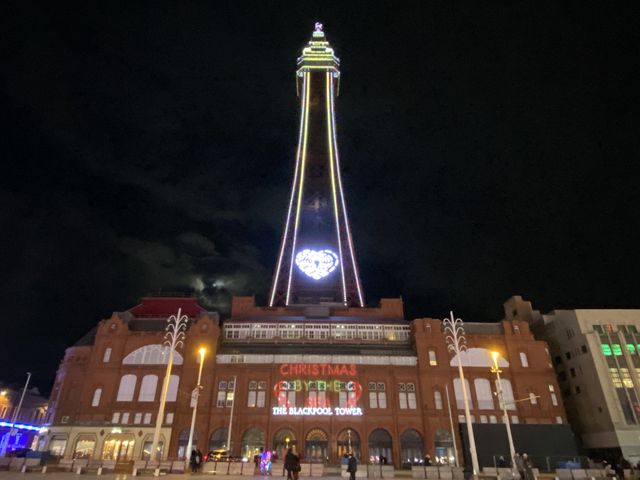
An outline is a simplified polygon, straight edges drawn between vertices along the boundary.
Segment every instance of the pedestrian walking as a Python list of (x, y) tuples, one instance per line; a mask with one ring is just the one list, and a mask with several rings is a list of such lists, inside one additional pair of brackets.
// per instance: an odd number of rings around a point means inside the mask
[(203, 461), (203, 456), (202, 452), (198, 449), (196, 449), (196, 455), (197, 471), (199, 471), (202, 469)]
[(193, 474), (197, 472), (198, 465), (197, 460), (197, 453), (195, 449), (193, 449), (190, 455), (190, 459), (189, 462), (191, 470), (192, 475)]
[(297, 480), (299, 474), (300, 468), (300, 464), (299, 457), (295, 454), (291, 448), (289, 448), (285, 457), (284, 464), (285, 468), (287, 472), (287, 480)]
[(533, 464), (531, 460), (528, 455), (529, 454), (524, 453), (522, 456), (524, 471), (524, 480), (535, 480), (535, 478), (533, 472)]
[(524, 461), (522, 456), (518, 453), (516, 453), (514, 457), (515, 465), (515, 467), (519, 473), (520, 477), (521, 480), (525, 480), (525, 474)]
[(347, 468), (347, 472), (351, 473), (350, 474), (350, 480), (355, 480), (356, 478), (357, 466), (357, 461), (355, 457), (352, 453), (350, 453)]

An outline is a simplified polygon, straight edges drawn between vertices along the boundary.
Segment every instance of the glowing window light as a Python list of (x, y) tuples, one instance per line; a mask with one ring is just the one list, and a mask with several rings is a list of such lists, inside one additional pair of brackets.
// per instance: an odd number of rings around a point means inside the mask
[(297, 254), (295, 258), (295, 262), (299, 269), (308, 276), (316, 280), (319, 280), (325, 277), (334, 271), (340, 263), (337, 255), (332, 251), (328, 249), (320, 250), (304, 249)]
[(620, 344), (613, 344), (613, 352), (615, 356), (621, 356), (622, 354), (622, 350)]
[(634, 345), (635, 344), (628, 343), (627, 345), (626, 343), (627, 350), (628, 350), (630, 354), (634, 355), (636, 353), (636, 349)]
[(602, 344), (601, 346), (602, 352), (604, 356), (611, 356), (612, 354), (611, 348), (610, 345), (606, 344)]

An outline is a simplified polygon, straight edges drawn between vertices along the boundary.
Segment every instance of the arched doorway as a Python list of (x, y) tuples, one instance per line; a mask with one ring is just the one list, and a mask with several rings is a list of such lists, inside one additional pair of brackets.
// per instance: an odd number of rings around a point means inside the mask
[[(150, 454), (153, 441), (153, 434), (149, 434), (145, 436), (143, 442), (143, 446), (141, 454), (141, 458), (144, 460), (150, 460)], [(156, 448), (156, 458), (159, 459), (162, 457), (162, 453), (164, 445), (164, 435), (160, 435), (157, 447)]]
[(441, 429), (436, 431), (435, 436), (435, 461), (440, 463), (457, 464), (457, 460), (454, 455), (453, 438), (450, 431)]
[(328, 437), (325, 431), (318, 428), (313, 428), (307, 434), (305, 440), (305, 459), (310, 462), (321, 463), (327, 459), (328, 455)]
[[(186, 428), (181, 431), (179, 436), (178, 443), (178, 458), (188, 458), (191, 452), (186, 452), (190, 430), (190, 428)], [(197, 448), (198, 435), (198, 431), (194, 429), (193, 437), (192, 442), (192, 448)]]
[(350, 429), (344, 429), (338, 434), (337, 447), (337, 453), (338, 461), (341, 461), (344, 456), (353, 453), (356, 458), (360, 461), (361, 455), (361, 450), (360, 437), (357, 431)]
[(102, 458), (104, 460), (115, 460), (118, 462), (125, 462), (133, 459), (133, 454), (135, 443), (135, 439), (133, 434), (109, 434), (106, 438), (103, 445)]
[(374, 429), (369, 436), (368, 448), (369, 456), (369, 463), (381, 463), (381, 456), (388, 462), (392, 462), (392, 439), (390, 434), (384, 429)]
[(296, 445), (297, 447), (297, 442), (294, 434), (291, 430), (287, 429), (281, 429), (274, 435), (273, 442), (273, 449), (276, 453), (280, 459), (284, 459), (284, 457), (288, 448), (292, 448), (294, 452), (297, 452)]
[(210, 452), (211, 451), (219, 449), (226, 448), (227, 441), (228, 437), (228, 427), (223, 427), (215, 430), (211, 435), (209, 439), (209, 444), (208, 448)]
[(400, 437), (401, 460), (401, 468), (411, 469), (411, 465), (423, 463), (424, 453), (424, 446), (423, 439), (420, 433), (413, 429), (409, 429), (402, 433)]
[(246, 430), (242, 438), (241, 451), (241, 456), (251, 460), (254, 456), (258, 454), (266, 448), (265, 435), (263, 431), (255, 427)]

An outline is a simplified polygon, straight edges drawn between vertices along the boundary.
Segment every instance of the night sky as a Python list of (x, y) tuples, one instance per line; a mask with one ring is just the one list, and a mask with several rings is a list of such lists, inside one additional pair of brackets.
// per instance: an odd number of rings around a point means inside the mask
[(554, 308), (640, 307), (638, 95), (640, 53), (638, 13), (605, 1), (597, 9), (582, 2), (336, 2), (157, 2), (18, 2), (0, 6), (0, 95), (2, 118), (0, 193), (0, 296), (2, 335), (0, 381), (22, 382), (26, 371), (34, 372), (33, 383), (47, 393), (64, 349), (112, 312), (129, 309), (146, 293), (195, 291), (204, 305), (228, 315), (230, 296), (253, 294), (264, 304), (275, 264), (293, 172), (299, 109), (295, 91), (295, 61), (319, 20), (342, 63), (341, 90), (337, 105), (338, 136), (347, 201), (367, 304), (375, 305), (380, 297), (404, 296), (407, 317), (444, 317), (451, 308), (466, 321), (494, 321), (502, 318), (502, 302), (517, 293), (545, 312)]

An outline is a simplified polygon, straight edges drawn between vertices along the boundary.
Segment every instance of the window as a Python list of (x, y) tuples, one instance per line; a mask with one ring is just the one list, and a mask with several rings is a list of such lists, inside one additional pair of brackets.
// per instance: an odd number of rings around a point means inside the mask
[(113, 348), (109, 347), (105, 349), (103, 355), (103, 360), (102, 358), (103, 363), (108, 363), (110, 359), (111, 355), (112, 349)]
[(439, 410), (443, 409), (443, 404), (441, 392), (435, 389), (434, 394), (434, 400), (435, 408)]
[(496, 424), (497, 422), (497, 417), (494, 415), (490, 415), (489, 418), (489, 423)]
[(142, 413), (138, 412), (136, 414), (135, 412), (133, 423), (136, 424), (140, 424), (142, 420)]
[(580, 394), (581, 393), (581, 389), (580, 386), (576, 386), (575, 389), (576, 394)]
[(385, 383), (381, 382), (368, 382), (369, 398), (369, 404), (370, 408), (386, 408), (386, 392)]
[(429, 365), (432, 366), (437, 366), (438, 363), (437, 362), (436, 354), (435, 350), (429, 350)]
[(588, 350), (586, 345), (582, 345), (581, 347), (581, 351), (584, 355), (585, 354), (589, 351)]
[(514, 424), (519, 424), (519, 417), (516, 415), (512, 415), (511, 418), (511, 423)]
[(622, 354), (622, 350), (620, 344), (614, 344), (612, 345), (613, 353), (616, 356), (621, 356)]
[(150, 424), (151, 422), (151, 413), (145, 413), (143, 423), (146, 424)]
[(491, 384), (489, 380), (481, 378), (474, 379), (474, 383), (478, 405), (478, 409), (483, 410), (494, 410), (493, 394), (491, 390)]
[(570, 374), (572, 378), (575, 378), (576, 377), (576, 373), (575, 368), (570, 368)]
[(562, 360), (561, 356), (556, 356), (554, 359), (555, 364), (558, 365), (562, 364)]
[[(456, 400), (457, 409), (464, 409), (464, 400), (462, 387), (462, 383), (460, 378), (454, 378), (454, 389)], [(469, 404), (469, 408), (473, 409), (473, 403), (470, 394), (469, 382), (468, 379), (465, 379), (465, 388), (467, 395)]]
[(138, 401), (143, 402), (153, 402), (155, 399), (156, 387), (157, 389), (158, 375), (145, 375), (142, 380), (138, 397)]
[(593, 325), (593, 329), (596, 333), (601, 334), (605, 333), (604, 332), (603, 327), (600, 325)]
[[(265, 398), (266, 382), (250, 381), (249, 384), (249, 390), (247, 404), (248, 408), (263, 408), (265, 405)], [(308, 382), (314, 384), (317, 382)]]
[(520, 334), (520, 329), (518, 325), (513, 325), (513, 330), (514, 334)]
[(129, 415), (128, 411), (127, 413), (123, 413), (121, 419), (121, 423), (124, 424), (128, 424), (129, 420), (130, 413)]
[(631, 343), (627, 343), (626, 346), (627, 349), (630, 355), (634, 355), (636, 354), (636, 350), (635, 345)]
[(167, 392), (167, 396), (166, 401), (171, 402), (175, 402), (177, 398), (178, 387), (180, 379), (178, 375), (171, 375), (170, 378)]
[(466, 423), (466, 419), (465, 415), (459, 415), (458, 418), (458, 422), (461, 423)]
[(120, 413), (118, 412), (114, 412), (112, 415), (111, 423), (116, 424), (118, 424), (120, 421)]
[(102, 388), (95, 388), (94, 393), (91, 404), (92, 407), (95, 407), (99, 406), (101, 398), (102, 390)]
[[(159, 365), (168, 363), (170, 349), (167, 345), (151, 344), (139, 348), (128, 354), (122, 361), (123, 364), (140, 365)], [(173, 357), (173, 365), (183, 365), (183, 358), (180, 353), (174, 350)]]
[(611, 346), (608, 344), (603, 343), (601, 346), (601, 349), (604, 356), (611, 356), (612, 354)]
[(165, 424), (170, 425), (173, 423), (174, 415), (173, 411), (169, 413), (167, 413), (165, 419)]
[(488, 423), (488, 419), (486, 415), (480, 415), (480, 423), (484, 423), (484, 424)]
[(526, 353), (524, 352), (520, 352), (520, 361), (523, 368), (525, 368), (529, 367), (528, 359)]
[(61, 419), (61, 423), (63, 424), (67, 424), (69, 422), (69, 418), (71, 417), (68, 416), (62, 416)]
[(234, 395), (235, 385), (234, 381), (219, 381), (218, 388), (217, 400), (216, 405), (219, 408), (231, 407), (233, 403)]
[[(515, 400), (512, 389), (511, 382), (507, 379), (501, 378), (502, 396), (507, 410), (516, 410)], [(496, 390), (498, 390), (498, 382), (496, 378), (495, 382), (496, 386)]]
[(137, 379), (135, 375), (127, 374), (129, 375), (124, 375), (121, 379), (118, 392), (116, 401), (132, 401), (136, 384)]
[(567, 351), (565, 354), (565, 356), (567, 359), (571, 359), (572, 355), (571, 356), (571, 352)]
[(549, 384), (548, 386), (550, 394), (551, 400), (553, 406), (558, 406), (558, 402), (557, 397), (555, 393), (555, 390), (553, 385)]
[(555, 419), (556, 419), (556, 423), (559, 424), (563, 424), (563, 420), (561, 416), (556, 416)]
[(417, 409), (417, 404), (415, 390), (415, 383), (400, 383), (397, 385), (398, 389), (399, 409)]

